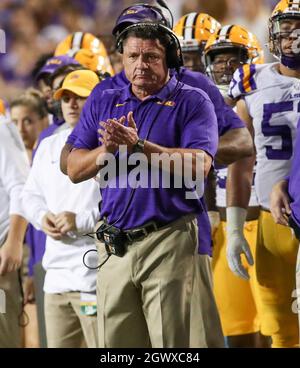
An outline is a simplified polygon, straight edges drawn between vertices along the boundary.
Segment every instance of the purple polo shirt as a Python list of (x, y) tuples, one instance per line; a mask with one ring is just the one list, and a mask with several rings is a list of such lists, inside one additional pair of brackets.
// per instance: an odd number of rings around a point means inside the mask
[[(137, 125), (139, 137), (162, 146), (204, 150), (213, 157), (217, 151), (218, 139), (217, 121), (213, 106), (207, 95), (202, 91), (183, 84), (172, 77), (166, 85), (157, 93), (142, 101), (138, 99), (132, 94), (130, 85), (118, 90), (109, 90), (103, 91), (96, 86), (84, 106), (79, 122), (75, 128), (77, 137), (73, 147), (92, 150), (100, 145), (98, 130), (100, 121), (105, 121), (109, 118), (119, 118), (127, 115), (129, 111), (133, 111), (134, 118)], [(123, 214), (132, 192), (132, 188), (120, 188), (119, 184), (128, 176), (117, 173), (116, 188), (105, 187), (101, 189), (102, 201), (101, 216), (105, 217), (118, 228), (128, 229), (140, 226), (150, 221), (155, 221), (161, 225), (169, 223), (185, 215), (192, 213), (196, 214), (202, 212), (202, 205), (200, 200), (189, 200), (185, 198), (187, 188), (173, 188), (171, 180), (171, 188), (136, 188), (133, 199), (125, 215)], [(167, 105), (162, 104), (161, 101), (169, 101)], [(148, 168), (149, 176), (150, 182), (150, 168)]]
[(289, 178), (285, 178), (289, 181), (288, 191), (291, 198), (291, 204), (292, 216), (295, 221), (300, 228), (300, 192), (299, 188), (300, 184), (300, 172), (299, 168), (300, 162), (300, 118), (297, 126), (297, 133), (295, 142), (294, 147), (294, 154), (291, 168)]
[[(180, 69), (179, 80), (185, 84), (202, 90), (206, 92), (212, 102), (213, 102), (217, 119), (219, 136), (221, 136), (231, 129), (246, 127), (244, 123), (232, 109), (231, 107), (226, 104), (218, 89), (210, 78), (199, 72), (192, 71), (182, 67)], [(107, 78), (100, 83), (97, 87), (99, 90), (114, 89), (118, 89), (123, 88), (129, 84), (129, 82), (123, 69), (123, 71), (112, 77)], [(76, 132), (73, 131), (68, 138), (67, 143), (73, 145), (76, 139)], [(171, 72), (171, 76), (173, 74), (176, 72)]]
[[(215, 111), (217, 118), (219, 136), (221, 136), (231, 129), (246, 127), (245, 125), (235, 112), (225, 102), (217, 87), (215, 85), (207, 76), (199, 72), (191, 71), (185, 68), (180, 68), (180, 73), (178, 77), (182, 82), (193, 87), (199, 88), (207, 93), (214, 105)], [(199, 254), (207, 254), (211, 255), (212, 246), (212, 242), (210, 224), (206, 210), (200, 213), (198, 217), (199, 231)], [(97, 87), (100, 90), (125, 88), (129, 82), (123, 69), (123, 71), (102, 81)], [(67, 139), (68, 144), (73, 145), (77, 138), (75, 129)], [(202, 207), (205, 208), (204, 198), (202, 201)]]

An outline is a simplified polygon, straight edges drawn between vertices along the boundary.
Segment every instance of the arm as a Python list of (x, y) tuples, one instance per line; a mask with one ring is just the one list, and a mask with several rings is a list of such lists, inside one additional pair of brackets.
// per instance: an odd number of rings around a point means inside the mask
[[(197, 176), (197, 155), (201, 155), (204, 165), (204, 177), (207, 177), (211, 167), (212, 161), (212, 157), (204, 151), (202, 150), (193, 149), (173, 148), (162, 147), (162, 146), (152, 143), (148, 141), (145, 141), (144, 153), (147, 157), (149, 162), (151, 163), (151, 155), (155, 153), (160, 154), (166, 154), (170, 156), (174, 154), (179, 154), (181, 157), (182, 168), (181, 172), (184, 174), (187, 164), (184, 159), (184, 154), (192, 154), (192, 172), (193, 180), (196, 180)], [(174, 161), (171, 160), (170, 171), (173, 175), (175, 173), (174, 169), (175, 169)], [(162, 160), (160, 160), (160, 168), (162, 168)]]
[(104, 145), (103, 145), (92, 150), (84, 149), (73, 149), (69, 155), (67, 161), (67, 172), (69, 177), (73, 183), (78, 183), (92, 178), (96, 176), (99, 170), (105, 166), (103, 165), (99, 165), (100, 160), (104, 163), (106, 155), (110, 153)]
[(45, 149), (47, 142), (43, 141), (40, 145), (39, 149), (36, 154), (33, 163), (30, 173), (22, 192), (21, 199), (26, 217), (33, 226), (38, 230), (43, 230), (46, 235), (50, 236), (54, 239), (57, 240), (61, 239), (61, 235), (59, 231), (55, 226), (54, 221), (55, 217), (53, 213), (49, 212), (44, 192), (45, 188), (42, 179), (45, 174), (42, 170), (45, 164), (43, 160), (45, 156)]
[(288, 193), (288, 180), (282, 180), (274, 185), (272, 189), (270, 200), (270, 209), (275, 222), (282, 225), (288, 226), (288, 216), (291, 215), (290, 200)]
[(94, 230), (96, 224), (100, 218), (99, 210), (98, 205), (90, 210), (88, 210), (78, 213), (67, 212), (67, 211), (57, 214), (55, 218), (56, 219), (55, 224), (62, 234), (68, 234), (68, 232), (75, 232), (78, 234), (82, 234), (90, 232)]
[[(226, 189), (227, 203), (227, 207), (239, 207), (247, 209), (250, 197), (253, 178), (253, 168), (256, 160), (256, 156), (253, 151), (251, 157), (241, 159), (229, 165), (228, 170), (227, 184)], [(246, 124), (251, 141), (252, 146), (253, 148), (253, 143), (254, 131), (252, 123), (252, 118), (249, 116), (245, 102), (243, 100), (239, 100), (237, 104), (237, 111), (239, 115), (243, 120)]]
[(254, 152), (252, 139), (248, 130), (245, 126), (244, 128), (236, 128), (228, 130), (227, 132), (220, 137), (217, 154), (215, 159), (217, 163), (223, 165), (227, 165), (231, 164), (237, 160), (244, 157), (252, 156)]
[(23, 244), (27, 223), (23, 216), (22, 206), (20, 204), (20, 195), (29, 170), (29, 165), (25, 149), (22, 143), (18, 133), (14, 125), (1, 126), (1, 130), (2, 141), (0, 145), (0, 154), (1, 160), (0, 164), (1, 174), (1, 179), (4, 187), (9, 197), (9, 228), (6, 240), (0, 250), (0, 276), (16, 270), (20, 267), (22, 258)]
[(10, 215), (9, 232), (6, 241), (0, 249), (0, 276), (2, 276), (9, 272), (15, 271), (21, 266), (23, 251), (23, 242), (26, 230), (27, 224), (26, 220), (22, 217), (18, 215)]
[(74, 147), (70, 144), (66, 143), (63, 148), (61, 152), (60, 161), (60, 168), (62, 172), (66, 175), (68, 175), (67, 168), (67, 162), (69, 155), (73, 148)]
[(39, 147), (37, 151), (28, 177), (24, 186), (23, 190), (21, 194), (21, 200), (23, 207), (25, 215), (29, 222), (38, 230), (42, 230), (42, 222), (43, 218), (48, 211), (48, 207), (46, 201), (44, 193), (44, 189), (42, 179), (44, 174), (42, 171), (44, 164), (42, 159), (45, 153), (44, 146), (45, 148), (45, 142), (42, 142)]
[(214, 235), (220, 223), (220, 215), (217, 207), (216, 200), (216, 174), (214, 170), (215, 169), (211, 169), (208, 175), (205, 187), (204, 197), (208, 212), (207, 213), (209, 218), (211, 230), (211, 234)]
[(215, 112), (218, 119), (218, 128), (220, 137), (217, 154), (215, 159), (218, 164), (224, 165), (228, 165), (239, 159), (253, 155), (253, 142), (242, 118), (235, 113), (231, 106), (236, 102), (232, 99), (229, 104), (227, 104), (216, 86), (214, 85), (208, 89), (209, 96), (214, 103)]
[[(109, 119), (107, 123), (101, 122), (101, 126), (105, 129), (100, 129), (99, 131), (102, 136), (101, 142), (106, 146), (108, 151), (112, 152), (115, 151), (118, 146), (123, 144), (127, 146), (128, 152), (132, 151), (133, 147), (139, 139), (135, 122), (133, 118), (133, 113), (129, 112), (127, 117), (128, 123), (128, 127), (124, 126), (125, 117), (122, 117), (119, 122)], [(144, 153), (146, 156), (149, 163), (156, 165), (152, 158), (154, 153), (160, 155), (165, 154), (169, 156), (176, 154), (181, 156), (180, 164), (182, 164), (181, 171), (182, 175), (185, 171), (185, 165), (189, 165), (183, 157), (187, 154), (192, 155), (192, 166), (191, 170), (194, 181), (197, 177), (197, 156), (202, 161), (203, 159), (204, 169), (204, 176), (207, 176), (211, 166), (212, 160), (211, 156), (203, 150), (199, 149), (185, 148), (169, 148), (158, 145), (149, 141), (145, 141), (144, 149)], [(175, 160), (171, 160), (170, 171), (173, 175), (175, 172)], [(163, 166), (163, 160), (159, 160), (159, 169), (165, 169)], [(115, 147), (111, 147), (113, 143)]]
[[(237, 161), (228, 167), (228, 175), (226, 188), (227, 192), (227, 257), (230, 269), (239, 276), (245, 279), (249, 279), (249, 275), (241, 263), (241, 254), (245, 254), (247, 260), (249, 264), (253, 264), (253, 258), (248, 244), (244, 236), (243, 231), (247, 213), (247, 209), (251, 192), (251, 188), (253, 177), (253, 167), (255, 163), (255, 156), (254, 156)], [(245, 122), (252, 136), (254, 135), (252, 120), (248, 113), (246, 105), (243, 100), (239, 100), (237, 104), (237, 110), (239, 115)]]

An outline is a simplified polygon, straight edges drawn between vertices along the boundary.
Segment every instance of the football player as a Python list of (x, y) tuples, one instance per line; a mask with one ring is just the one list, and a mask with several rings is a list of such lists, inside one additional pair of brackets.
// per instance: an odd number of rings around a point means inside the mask
[[(221, 221), (213, 234), (213, 257), (212, 262), (214, 285), (214, 291), (221, 319), (223, 332), (227, 339), (228, 347), (263, 347), (263, 340), (259, 333), (260, 323), (256, 305), (256, 282), (254, 266), (247, 267), (251, 276), (250, 283), (239, 278), (230, 271), (226, 258), (226, 193), (227, 167), (216, 165), (216, 203), (220, 216)], [(221, 93), (225, 96), (234, 73), (237, 68), (243, 65), (259, 64), (263, 62), (263, 51), (255, 35), (238, 25), (226, 25), (208, 39), (204, 51), (206, 71), (218, 87)], [(251, 196), (244, 231), (245, 236), (253, 253), (255, 252), (257, 232), (257, 222), (259, 209), (254, 188), (252, 185)]]
[(96, 72), (100, 71), (103, 73), (109, 73), (109, 75), (114, 75), (114, 71), (111, 65), (110, 60), (108, 56), (107, 51), (105, 46), (101, 40), (90, 33), (80, 32), (75, 32), (70, 34), (62, 41), (58, 44), (55, 50), (55, 56), (63, 55), (67, 55), (73, 58), (81, 64), (91, 70)]
[[(300, 0), (281, 0), (275, 8), (269, 20), (269, 49), (280, 62), (260, 65), (246, 65), (236, 71), (230, 86), (229, 96), (237, 101), (237, 111), (247, 124), (255, 142), (257, 163), (255, 181), (255, 188), (261, 210), (259, 219), (257, 243), (255, 255), (257, 287), (261, 320), (261, 330), (263, 334), (272, 338), (272, 347), (298, 347), (299, 335), (297, 316), (292, 310), (292, 293), (295, 288), (295, 270), (298, 246), (298, 242), (293, 236), (289, 228), (275, 223), (271, 215), (269, 201), (272, 186), (286, 176), (290, 168), (297, 123), (299, 119), (300, 62), (298, 46), (298, 31), (300, 27)], [(253, 173), (254, 158), (241, 160), (230, 167), (231, 179), (227, 186), (228, 191), (227, 206), (227, 255), (229, 266), (234, 273), (248, 280), (249, 276), (242, 262), (241, 255), (245, 256), (248, 263), (253, 265), (253, 256), (243, 233), (243, 228), (246, 217)]]
[(173, 29), (178, 38), (179, 39), (183, 55), (185, 67), (194, 71), (205, 72), (205, 68), (202, 57), (207, 40), (221, 28), (220, 23), (216, 19), (205, 13), (200, 13), (192, 12), (181, 17), (180, 19)]

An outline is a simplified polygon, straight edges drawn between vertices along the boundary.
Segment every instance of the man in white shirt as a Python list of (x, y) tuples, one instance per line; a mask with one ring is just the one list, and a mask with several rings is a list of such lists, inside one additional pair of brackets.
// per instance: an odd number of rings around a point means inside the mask
[(81, 184), (74, 184), (60, 171), (59, 162), (61, 150), (72, 130), (79, 120), (80, 113), (86, 99), (99, 80), (94, 72), (87, 70), (76, 70), (67, 75), (61, 88), (56, 92), (54, 97), (61, 100), (61, 105), (64, 118), (70, 128), (62, 131), (55, 135), (47, 138), (41, 142), (34, 159), (31, 171), (22, 194), (22, 200), (27, 218), (38, 230), (42, 230), (47, 234), (46, 249), (42, 262), (46, 272), (44, 287), (45, 295), (45, 316), (48, 347), (81, 347), (84, 343), (89, 347), (97, 347), (98, 341), (97, 331), (96, 304), (96, 270), (88, 269), (83, 262), (84, 253), (93, 250), (85, 260), (86, 264), (94, 268), (97, 263), (97, 255), (94, 239), (83, 235), (92, 232), (99, 218), (100, 191), (97, 182), (93, 179)]
[(21, 337), (20, 320), (22, 309), (21, 285), (18, 270), (21, 264), (22, 259), (23, 241), (27, 224), (26, 220), (22, 216), (22, 211), (20, 203), (20, 194), (25, 183), (29, 170), (29, 164), (25, 149), (16, 127), (2, 115), (0, 117), (0, 288), (1, 292), (0, 299), (0, 348), (8, 348), (21, 347)]

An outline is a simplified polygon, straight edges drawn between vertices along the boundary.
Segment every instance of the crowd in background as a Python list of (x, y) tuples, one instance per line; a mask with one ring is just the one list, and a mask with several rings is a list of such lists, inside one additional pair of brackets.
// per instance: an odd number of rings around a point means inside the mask
[[(111, 34), (116, 14), (126, 7), (131, 5), (136, 1), (130, 0), (16, 0), (1, 0), (0, 5), (0, 28), (4, 30), (6, 35), (6, 54), (0, 55), (0, 88), (2, 92), (2, 98), (10, 100), (24, 89), (32, 84), (32, 78), (31, 73), (37, 60), (40, 55), (53, 52), (57, 43), (70, 33), (77, 31), (90, 32), (100, 37), (107, 47), (109, 53), (113, 54), (114, 46)], [(207, 13), (214, 17), (223, 24), (241, 24), (255, 33), (264, 46), (267, 41), (267, 20), (271, 9), (277, 1), (271, 0), (191, 0), (187, 2), (183, 0), (168, 0), (168, 5), (173, 13), (175, 22), (184, 14), (194, 11)], [(267, 60), (271, 58), (265, 46), (265, 52)], [(156, 1), (147, 1), (152, 4)]]

